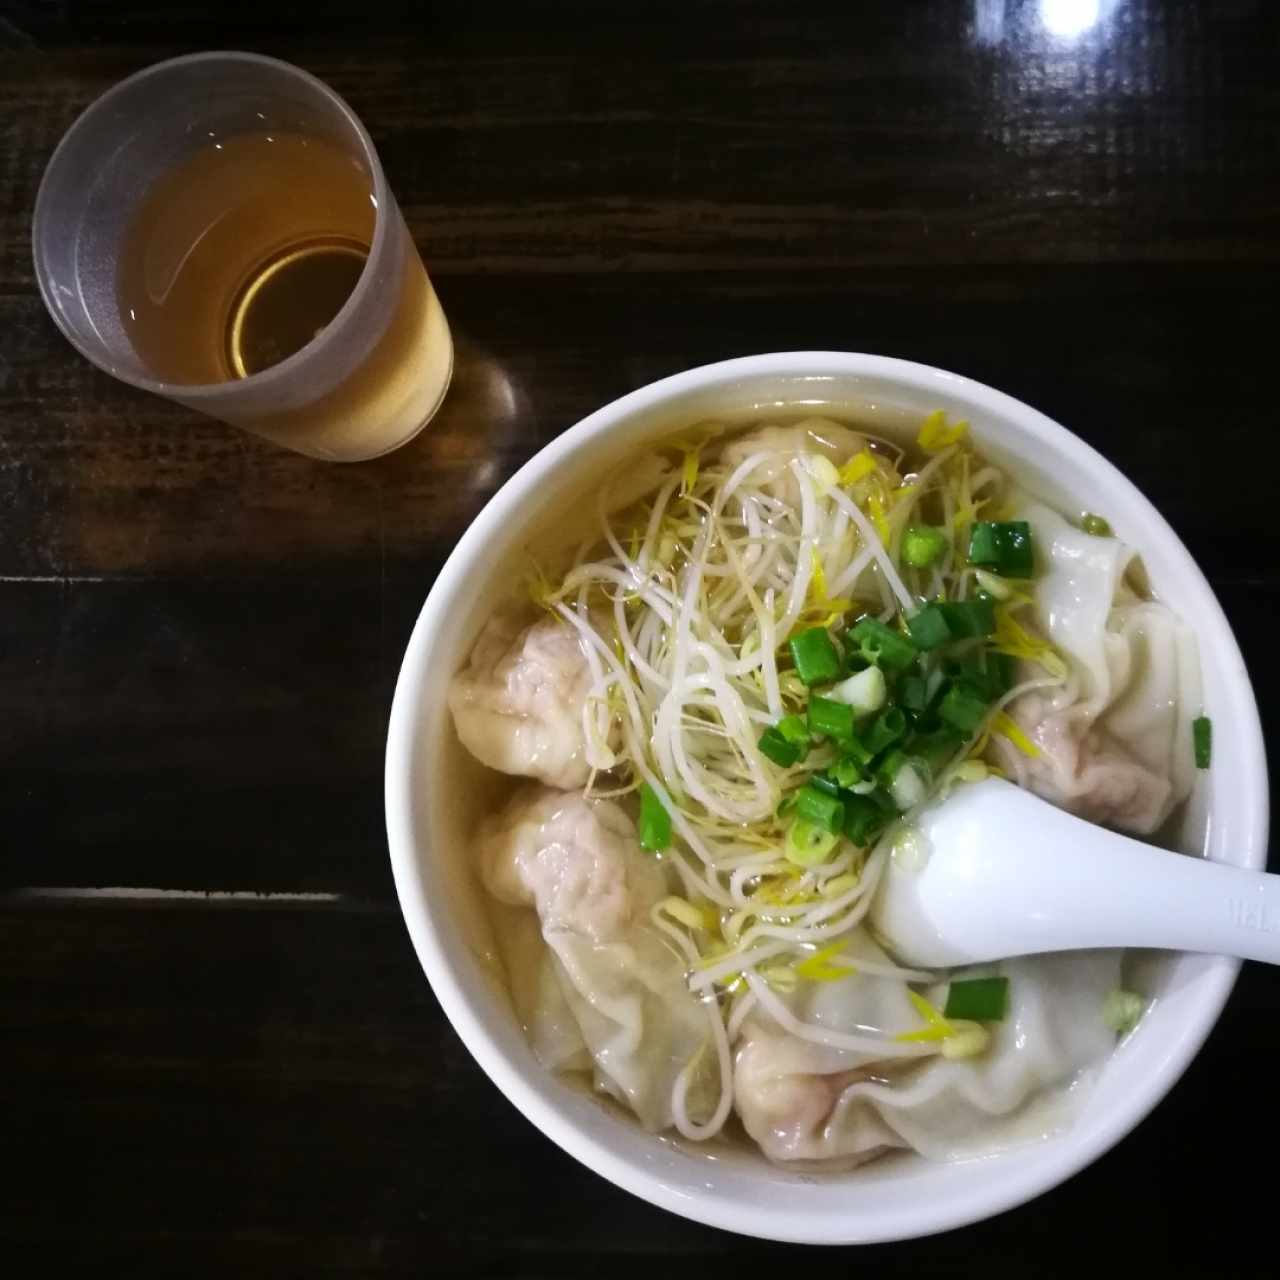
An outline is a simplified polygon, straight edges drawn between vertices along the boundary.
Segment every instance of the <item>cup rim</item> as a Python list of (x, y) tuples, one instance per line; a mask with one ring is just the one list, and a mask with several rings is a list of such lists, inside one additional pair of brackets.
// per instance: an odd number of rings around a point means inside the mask
[(1253, 690), (1231, 628), (1201, 570), (1176, 533), (1131, 480), (1081, 438), (1023, 402), (965, 376), (910, 361), (861, 353), (805, 351), (761, 354), (701, 366), (640, 387), (588, 415), (534, 455), (494, 495), (458, 541), (429, 591), (405, 650), (391, 708), (385, 760), (384, 795), (390, 859), (401, 912), (421, 966), (448, 1019), (476, 1061), (511, 1103), (550, 1139), (591, 1170), (646, 1201), (700, 1223), (759, 1238), (809, 1244), (876, 1243), (920, 1237), (984, 1220), (1028, 1201), (1060, 1184), (1104, 1154), (1147, 1116), (1183, 1074), (1213, 1028), (1234, 984), (1241, 962), (1227, 957), (1209, 957), (1197, 980), (1194, 1009), (1161, 1042), (1161, 1056), (1142, 1087), (1109, 1109), (1087, 1135), (1072, 1129), (1037, 1147), (1034, 1169), (1008, 1171), (1004, 1177), (978, 1177), (944, 1202), (885, 1211), (875, 1223), (850, 1222), (819, 1208), (745, 1206), (727, 1193), (711, 1188), (693, 1198), (577, 1126), (525, 1079), (471, 1004), (458, 975), (459, 961), (443, 947), (431, 898), (425, 892), (414, 829), (412, 772), (421, 685), (448, 607), (490, 539), (516, 516), (528, 493), (575, 451), (647, 408), (686, 393), (757, 377), (864, 376), (951, 390), (995, 415), (1013, 420), (1033, 438), (1120, 483), (1133, 507), (1186, 565), (1207, 599), (1197, 632), (1213, 631), (1234, 658), (1225, 682), (1247, 715), (1231, 731), (1243, 739), (1240, 834), (1251, 870), (1265, 865), (1269, 809), (1265, 748)]
[[(372, 286), (372, 268), (383, 251), (389, 233), (391, 192), (372, 138), (353, 109), (337, 91), (306, 70), (284, 60), (247, 51), (211, 50), (169, 58), (145, 67), (117, 82), (88, 104), (67, 129), (48, 159), (38, 188), (32, 216), (31, 249), (37, 284), (47, 310), (65, 337), (85, 359), (118, 380), (162, 397), (190, 403), (219, 398), (233, 388), (238, 392), (268, 389), (323, 353), (328, 346), (342, 340), (342, 326)], [(41, 248), (40, 231), (51, 181), (74, 136), (102, 109), (146, 79), (180, 68), (213, 61), (252, 63), (286, 72), (330, 101), (353, 131), (368, 163), (374, 187), (375, 209), (374, 232), (364, 266), (351, 292), (324, 331), (282, 361), (248, 377), (201, 383), (172, 382), (124, 374), (86, 348), (65, 324), (60, 310), (55, 303)]]

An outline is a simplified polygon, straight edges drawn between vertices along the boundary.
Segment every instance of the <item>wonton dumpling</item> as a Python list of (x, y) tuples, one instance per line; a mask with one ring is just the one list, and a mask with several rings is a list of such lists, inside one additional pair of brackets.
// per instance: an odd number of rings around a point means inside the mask
[(1083, 818), (1141, 835), (1152, 834), (1189, 793), (1195, 777), (1190, 725), (1200, 706), (1199, 662), (1194, 635), (1163, 603), (1140, 599), (1125, 583), (1136, 554), (1118, 539), (1086, 534), (1041, 504), (1026, 502), (1016, 514), (1030, 522), (1046, 567), (1036, 583), (1036, 614), (1045, 635), (1069, 660), (1073, 675), (1066, 687), (1025, 694), (1009, 710), (1043, 754), (1032, 761), (1001, 741), (1005, 764), (1019, 783)]
[(865, 446), (865, 439), (862, 435), (827, 419), (811, 418), (790, 426), (767, 426), (733, 438), (723, 448), (720, 459), (730, 473), (754, 453), (769, 452), (777, 456), (760, 463), (751, 480), (771, 496), (798, 508), (799, 494), (789, 463), (799, 454), (810, 453), (822, 455), (838, 467)]
[(609, 768), (613, 761), (591, 753), (584, 735), (583, 712), (593, 678), (577, 632), (569, 625), (547, 617), (525, 627), (509, 615), (499, 614), (486, 624), (475, 644), (468, 666), (454, 677), (447, 696), (459, 738), (471, 753), (485, 765), (508, 774), (537, 778), (547, 784), (568, 789), (585, 785), (593, 768)]
[[(569, 1056), (561, 1009), (567, 1004), (594, 1065), (597, 1085), (631, 1107), (646, 1127), (657, 1132), (672, 1125), (671, 1097), (676, 1078), (709, 1037), (707, 1014), (685, 984), (683, 964), (651, 926), (648, 913), (668, 891), (662, 866), (640, 850), (633, 823), (619, 805), (540, 787), (526, 787), (515, 795), (505, 809), (482, 825), (478, 843), (482, 877), (488, 890), (504, 902), (536, 908), (543, 938), (553, 955), (558, 991), (529, 1013), (532, 1042), (565, 1046), (556, 1052)], [(690, 1111), (712, 1109), (694, 1089)]]
[[(1115, 1048), (1116, 1034), (1102, 1016), (1106, 995), (1120, 985), (1122, 952), (1113, 950), (1051, 954), (1018, 959), (953, 975), (960, 977), (1003, 973), (1009, 977), (1009, 1007), (1004, 1022), (986, 1024), (992, 1039), (984, 1053), (969, 1059), (935, 1058), (900, 1082), (855, 1084), (847, 1092), (846, 1105), (861, 1100), (876, 1106), (882, 1119), (916, 1150), (929, 1159), (946, 1160), (986, 1154), (1040, 1138), (1069, 1124), (1089, 1082), (1086, 1071), (1100, 1065)], [(927, 995), (939, 1005), (946, 1000), (941, 986)], [(1075, 1082), (1072, 1097), (1064, 1091)]]
[[(1010, 1005), (1005, 1022), (988, 1024), (992, 1042), (982, 1054), (968, 1059), (875, 1059), (871, 1055), (829, 1047), (796, 1037), (759, 1012), (749, 1019), (736, 1054), (735, 1104), (748, 1132), (772, 1161), (847, 1168), (892, 1147), (908, 1147), (931, 1159), (952, 1159), (984, 1154), (1039, 1137), (1064, 1123), (1064, 1089), (1084, 1070), (1104, 1060), (1114, 1046), (1115, 1036), (1102, 1017), (1104, 996), (1119, 983), (1120, 951), (1030, 957), (971, 972), (968, 976), (999, 971), (1009, 976)], [(870, 1025), (891, 1036), (921, 1026), (899, 982), (858, 974), (829, 983), (804, 985), (786, 1003), (805, 1022), (844, 1032)], [(938, 1005), (946, 999), (942, 986), (927, 994)], [(1023, 1105), (1039, 1095), (1041, 1106), (1024, 1112)]]
[[(880, 1075), (874, 1056), (829, 1047), (800, 1038), (778, 1026), (766, 1013), (756, 1012), (747, 1021), (735, 1049), (734, 1090), (735, 1108), (747, 1132), (769, 1159), (779, 1163), (821, 1164), (832, 1169), (850, 1168), (890, 1148), (905, 1146), (904, 1140), (880, 1120), (875, 1108), (863, 1102), (847, 1103), (843, 1095), (853, 1082)], [(902, 983), (857, 975), (839, 981), (807, 985), (784, 1001), (795, 1015), (836, 1031), (853, 1032), (869, 1026), (893, 1034), (918, 1028), (919, 1022)], [(889, 959), (865, 934), (852, 934), (842, 954), (856, 961), (860, 955), (887, 964)], [(915, 1063), (914, 1058), (887, 1064), (891, 1069)]]
[(635, 913), (644, 914), (663, 894), (663, 879), (656, 861), (642, 857), (633, 822), (621, 807), (611, 801), (592, 801), (576, 793), (531, 786), (522, 788), (499, 814), (482, 824), (478, 843), (482, 880), (495, 898), (510, 905), (535, 907), (544, 930), (570, 932), (600, 943), (616, 941), (631, 927)]

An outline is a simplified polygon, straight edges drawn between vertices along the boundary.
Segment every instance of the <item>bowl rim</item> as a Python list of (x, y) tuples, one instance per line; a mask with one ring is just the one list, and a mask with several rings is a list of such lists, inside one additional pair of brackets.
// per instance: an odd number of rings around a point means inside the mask
[(454, 976), (455, 962), (441, 944), (423, 886), (412, 822), (412, 767), (419, 695), (433, 643), (444, 622), (445, 606), (466, 577), (469, 565), (523, 503), (530, 489), (580, 448), (640, 412), (685, 393), (731, 385), (745, 378), (831, 376), (872, 378), (953, 392), (1091, 469), (1098, 469), (1123, 487), (1145, 523), (1155, 524), (1201, 587), (1210, 608), (1198, 621), (1196, 631), (1216, 630), (1236, 660), (1222, 678), (1250, 715), (1232, 731), (1241, 738), (1245, 774), (1239, 785), (1246, 802), (1242, 826), (1255, 870), (1265, 865), (1269, 812), (1265, 749), (1253, 688), (1230, 626), (1207, 580), (1175, 531), (1133, 482), (1090, 445), (1030, 405), (966, 376), (908, 360), (864, 353), (800, 350), (747, 356), (695, 367), (642, 386), (592, 412), (535, 453), (493, 495), (455, 545), (427, 595), (407, 644), (392, 703), (385, 759), (386, 826), (394, 881), (403, 918), (422, 968), (449, 1021), (475, 1060), (513, 1105), (551, 1140), (588, 1168), (648, 1202), (703, 1224), (763, 1239), (812, 1244), (876, 1243), (921, 1237), (979, 1221), (1026, 1202), (1062, 1183), (1106, 1152), (1148, 1115), (1180, 1078), (1212, 1030), (1233, 987), (1240, 961), (1211, 956), (1198, 980), (1195, 1008), (1167, 1041), (1159, 1066), (1122, 1106), (1111, 1108), (1090, 1133), (1040, 1145), (1037, 1167), (993, 1190), (985, 1178), (972, 1179), (966, 1192), (945, 1201), (881, 1213), (875, 1224), (841, 1222), (828, 1212), (747, 1209), (712, 1189), (694, 1199), (634, 1164), (570, 1122), (527, 1083), (472, 1008)]

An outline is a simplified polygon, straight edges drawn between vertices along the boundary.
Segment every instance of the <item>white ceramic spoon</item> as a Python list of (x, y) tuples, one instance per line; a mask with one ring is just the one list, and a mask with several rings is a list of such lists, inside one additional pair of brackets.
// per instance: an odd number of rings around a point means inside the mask
[(1246, 871), (1164, 851), (1073, 817), (1006, 781), (990, 779), (957, 787), (947, 798), (924, 812), (917, 823), (920, 857), (891, 857), (871, 911), (872, 921), (903, 963), (924, 968), (940, 968), (1041, 952), (1110, 947), (1140, 947), (1205, 952), (1280, 963), (1280, 876)]

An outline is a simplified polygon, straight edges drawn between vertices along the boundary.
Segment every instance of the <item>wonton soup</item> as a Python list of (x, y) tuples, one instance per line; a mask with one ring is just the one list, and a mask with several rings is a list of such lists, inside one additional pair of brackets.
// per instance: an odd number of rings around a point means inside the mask
[(931, 414), (908, 449), (832, 418), (775, 418), (739, 430), (705, 422), (620, 469), (618, 490), (601, 492), (596, 531), (557, 563), (531, 564), (528, 605), (491, 616), (449, 695), (460, 741), (482, 763), (511, 778), (506, 800), (474, 833), (473, 863), (491, 899), (514, 1002), (537, 1058), (551, 1070), (580, 1074), (651, 1130), (697, 1142), (735, 1133), (788, 1167), (842, 1169), (900, 1148), (940, 1161), (993, 1151), (1065, 1126), (1096, 1069), (1142, 1013), (1145, 1001), (1123, 978), (1121, 951), (1044, 955), (943, 973), (905, 968), (866, 919), (887, 859), (913, 857), (913, 818), (952, 789), (996, 773), (1091, 821), (1151, 838), (1185, 799), (1209, 755), (1194, 634), (1146, 590), (1137, 550), (1115, 538), (1102, 514), (1060, 513), (1037, 501), (971, 448), (965, 426)]

